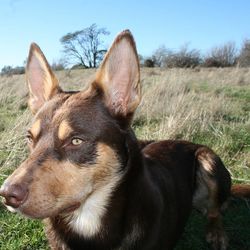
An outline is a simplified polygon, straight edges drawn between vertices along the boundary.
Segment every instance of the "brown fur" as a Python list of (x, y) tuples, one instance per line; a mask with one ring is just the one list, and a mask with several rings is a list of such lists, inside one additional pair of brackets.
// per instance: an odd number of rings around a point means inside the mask
[(233, 185), (231, 189), (231, 194), (236, 197), (247, 198), (249, 198), (250, 200), (250, 185), (238, 184), (234, 185)]

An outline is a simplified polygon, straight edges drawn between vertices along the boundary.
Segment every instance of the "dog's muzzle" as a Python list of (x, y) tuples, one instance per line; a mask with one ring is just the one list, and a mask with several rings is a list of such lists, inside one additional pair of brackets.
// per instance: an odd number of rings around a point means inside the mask
[(0, 195), (4, 197), (4, 203), (6, 206), (10, 206), (14, 208), (18, 208), (20, 205), (24, 203), (28, 196), (28, 189), (22, 185), (18, 184), (12, 184), (4, 183), (0, 190)]

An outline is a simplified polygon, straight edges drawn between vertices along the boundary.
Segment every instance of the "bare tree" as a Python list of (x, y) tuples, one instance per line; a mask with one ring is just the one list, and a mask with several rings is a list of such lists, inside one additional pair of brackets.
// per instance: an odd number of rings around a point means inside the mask
[(172, 51), (168, 51), (168, 53), (165, 59), (165, 66), (169, 68), (179, 67), (180, 68), (193, 68), (199, 65), (201, 61), (201, 58), (199, 50), (193, 49), (189, 49), (189, 48), (188, 44), (185, 44), (177, 51), (176, 52)]
[(60, 40), (64, 48), (64, 52), (70, 59), (74, 59), (75, 63), (81, 64), (84, 68), (96, 68), (102, 59), (107, 50), (103, 46), (103, 42), (100, 36), (109, 35), (109, 32), (104, 28), (98, 28), (96, 24), (92, 24), (92, 25), (82, 30), (73, 32), (74, 33), (69, 33), (63, 36)]
[(21, 74), (24, 74), (25, 72), (25, 68), (22, 66), (18, 66), (14, 67), (10, 66), (4, 66), (1, 71), (0, 75), (9, 76)]
[(163, 67), (165, 62), (166, 57), (168, 53), (168, 49), (163, 45), (161, 46), (157, 49), (154, 52), (151, 58), (149, 59), (153, 61), (154, 66)]
[(245, 40), (243, 43), (243, 45), (240, 52), (238, 60), (239, 66), (244, 67), (249, 67), (250, 65), (250, 38), (249, 40)]
[(234, 42), (228, 42), (220, 46), (213, 47), (208, 54), (204, 59), (204, 66), (211, 67), (227, 67), (234, 66), (236, 62), (237, 56), (237, 49)]
[(67, 65), (67, 63), (64, 58), (60, 58), (59, 60), (54, 60), (51, 65), (51, 68), (56, 71), (58, 71), (66, 69)]

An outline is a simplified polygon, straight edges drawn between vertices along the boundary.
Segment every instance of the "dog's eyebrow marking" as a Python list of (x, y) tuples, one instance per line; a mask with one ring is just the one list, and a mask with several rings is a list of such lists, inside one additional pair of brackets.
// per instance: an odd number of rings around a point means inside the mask
[(69, 124), (67, 120), (63, 120), (60, 124), (58, 130), (58, 137), (60, 140), (64, 140), (73, 130), (71, 126)]
[(30, 130), (30, 131), (33, 136), (34, 137), (38, 137), (39, 133), (40, 135), (41, 127), (41, 120), (39, 119), (35, 121)]

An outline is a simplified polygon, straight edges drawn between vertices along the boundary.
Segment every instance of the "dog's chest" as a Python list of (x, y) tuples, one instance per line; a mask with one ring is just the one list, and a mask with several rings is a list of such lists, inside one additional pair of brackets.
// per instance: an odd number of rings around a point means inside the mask
[(84, 238), (89, 239), (93, 238), (98, 235), (101, 235), (103, 230), (102, 230), (105, 225), (103, 225), (103, 219), (107, 211), (111, 204), (110, 200), (113, 192), (117, 185), (121, 177), (117, 175), (110, 180), (110, 182), (98, 189), (90, 195), (87, 199), (80, 207), (80, 208), (75, 211), (64, 219), (68, 226), (71, 231), (79, 236)]

